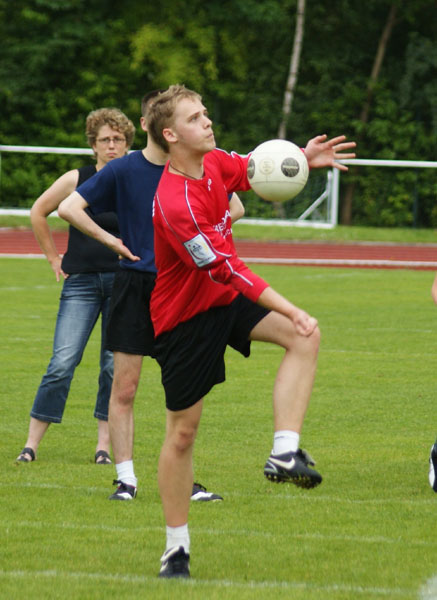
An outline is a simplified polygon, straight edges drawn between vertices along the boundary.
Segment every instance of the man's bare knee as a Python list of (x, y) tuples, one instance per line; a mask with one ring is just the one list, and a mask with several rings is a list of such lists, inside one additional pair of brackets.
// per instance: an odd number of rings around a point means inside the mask
[(170, 434), (170, 440), (172, 445), (177, 452), (184, 452), (192, 447), (195, 441), (197, 432), (197, 428), (195, 425), (185, 424), (175, 428)]
[(321, 338), (321, 333), (318, 325), (311, 334), (311, 335), (307, 337), (298, 335), (290, 339), (290, 343), (287, 350), (294, 351), (304, 354), (308, 356), (308, 358), (317, 357), (319, 349)]
[(114, 352), (114, 375), (111, 396), (111, 403), (127, 407), (131, 406), (134, 401), (140, 379), (142, 362), (142, 356), (126, 354), (119, 352)]
[(179, 452), (183, 452), (189, 449), (194, 444), (195, 438), (195, 432), (182, 431), (177, 434), (177, 438), (173, 440), (176, 448)]
[(129, 379), (115, 380), (114, 378), (113, 386), (111, 394), (111, 403), (125, 406), (129, 406), (133, 404), (135, 397), (138, 385), (138, 381), (134, 379)]

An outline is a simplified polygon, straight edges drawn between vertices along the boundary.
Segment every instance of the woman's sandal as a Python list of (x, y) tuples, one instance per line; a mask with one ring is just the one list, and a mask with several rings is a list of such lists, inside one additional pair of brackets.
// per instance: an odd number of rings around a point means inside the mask
[[(112, 464), (112, 462), (108, 453), (109, 452), (107, 452), (103, 450), (99, 450), (95, 455), (95, 463), (103, 465)], [(101, 460), (97, 459), (101, 458)]]
[[(32, 448), (28, 447), (25, 447), (15, 461), (20, 462), (31, 462), (35, 460), (36, 459), (35, 454)], [(31, 456), (30, 460), (26, 455)]]

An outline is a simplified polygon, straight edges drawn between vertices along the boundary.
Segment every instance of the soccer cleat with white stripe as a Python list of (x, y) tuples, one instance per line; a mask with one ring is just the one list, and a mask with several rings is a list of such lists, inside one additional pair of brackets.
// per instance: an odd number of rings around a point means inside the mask
[(117, 490), (108, 498), (111, 500), (123, 500), (121, 501), (129, 500), (133, 500), (136, 496), (137, 492), (137, 488), (135, 486), (126, 484), (120, 480), (114, 480), (113, 482), (114, 486), (118, 484)]
[(161, 558), (161, 566), (159, 574), (159, 577), (166, 578), (190, 578), (189, 563), (189, 554), (187, 554), (182, 546), (176, 546), (166, 551)]
[(437, 440), (431, 448), (429, 460), (429, 481), (430, 485), (434, 492), (437, 492), (437, 481), (436, 477), (437, 469)]
[(221, 501), (223, 500), (222, 496), (212, 492), (208, 492), (204, 486), (199, 483), (194, 483), (193, 485), (191, 499), (193, 501), (198, 501), (202, 502), (209, 501), (215, 502), (216, 501)]
[(322, 482), (322, 477), (316, 470), (311, 468), (315, 463), (308, 453), (304, 450), (299, 449), (295, 452), (290, 452), (278, 455), (271, 454), (266, 463), (264, 469), (264, 476), (271, 481), (278, 483), (283, 482), (289, 482), (303, 488), (314, 488)]

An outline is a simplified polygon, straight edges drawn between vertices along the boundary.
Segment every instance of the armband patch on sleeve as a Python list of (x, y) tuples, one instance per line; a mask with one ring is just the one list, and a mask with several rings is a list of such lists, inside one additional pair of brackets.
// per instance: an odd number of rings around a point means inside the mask
[(184, 245), (187, 250), (195, 263), (199, 268), (211, 263), (215, 260), (216, 256), (202, 235), (198, 233), (198, 235), (184, 243)]

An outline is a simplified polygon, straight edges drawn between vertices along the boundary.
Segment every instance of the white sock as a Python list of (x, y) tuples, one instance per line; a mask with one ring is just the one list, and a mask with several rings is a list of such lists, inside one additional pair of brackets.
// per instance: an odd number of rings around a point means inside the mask
[(182, 546), (187, 554), (189, 554), (190, 548), (190, 540), (188, 528), (188, 524), (177, 527), (172, 527), (166, 526), (166, 551), (174, 547)]
[(274, 434), (274, 441), (272, 453), (274, 455), (278, 455), (290, 452), (296, 452), (299, 446), (300, 435), (297, 432), (288, 430), (283, 430), (281, 431), (276, 431)]
[(137, 479), (134, 473), (133, 460), (129, 460), (116, 464), (117, 478), (124, 483), (137, 487)]

